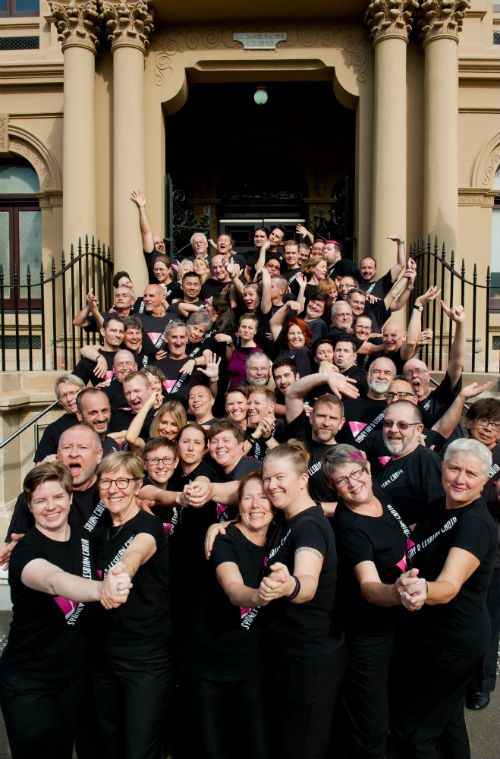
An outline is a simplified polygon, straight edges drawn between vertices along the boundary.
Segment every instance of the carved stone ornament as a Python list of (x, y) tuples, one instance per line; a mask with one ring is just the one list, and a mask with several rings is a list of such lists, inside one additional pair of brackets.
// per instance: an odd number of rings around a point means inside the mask
[(72, 46), (84, 47), (95, 53), (99, 43), (97, 36), (99, 32), (99, 14), (97, 10), (97, 4), (95, 0), (88, 0), (84, 3), (71, 0), (67, 3), (49, 2), (52, 14), (55, 20), (59, 40), (62, 44), (62, 49)]
[[(174, 57), (185, 52), (218, 50), (223, 51), (230, 49), (241, 50), (241, 44), (234, 38), (241, 33), (272, 34), (276, 31), (273, 26), (259, 27), (247, 27), (243, 29), (227, 28), (200, 27), (195, 30), (191, 28), (172, 28), (168, 32), (155, 36), (151, 50), (155, 57), (155, 84), (160, 86), (171, 76), (177, 64), (174, 61)], [(288, 25), (286, 30), (287, 38), (278, 44), (275, 53), (285, 52), (289, 54), (297, 50), (316, 48), (340, 48), (348, 68), (353, 69), (358, 82), (365, 82), (367, 75), (366, 69), (368, 48), (365, 33), (356, 28), (325, 25), (318, 27)]]
[(458, 35), (462, 28), (465, 13), (470, 7), (470, 0), (423, 0), (421, 4), (419, 21), (418, 23), (424, 43), (428, 42), (436, 38), (445, 37), (455, 39), (458, 43)]
[(369, 29), (373, 41), (377, 42), (385, 38), (400, 38), (407, 41), (412, 26), (414, 14), (420, 4), (415, 0), (372, 0), (368, 6), (365, 15), (365, 22)]
[(146, 0), (140, 0), (136, 2), (101, 2), (102, 16), (105, 22), (106, 33), (113, 49), (120, 46), (128, 46), (137, 47), (145, 51), (149, 43), (153, 28), (153, 18)]
[(9, 152), (9, 136), (8, 132), (9, 116), (8, 114), (0, 114), (0, 154), (5, 154)]

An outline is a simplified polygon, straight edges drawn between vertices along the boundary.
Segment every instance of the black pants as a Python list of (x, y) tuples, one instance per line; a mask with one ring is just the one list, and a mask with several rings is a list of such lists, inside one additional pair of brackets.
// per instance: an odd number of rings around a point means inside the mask
[(326, 756), (330, 735), (333, 712), (338, 690), (344, 673), (346, 658), (345, 648), (343, 645), (330, 654), (308, 657), (276, 655), (269, 663), (269, 675), (266, 690), (266, 700), (268, 715), (271, 722), (272, 743), (276, 759), (322, 759)]
[(353, 759), (384, 759), (389, 725), (388, 686), (390, 666), (394, 645), (394, 633), (390, 630), (381, 634), (355, 633), (346, 634), (348, 657), (346, 674), (341, 692), (343, 709), (347, 718), (345, 728), (346, 736), (347, 756)]
[(487, 607), (490, 618), (491, 626), (491, 635), (489, 643), (480, 667), (473, 680), (470, 685), (471, 690), (489, 693), (494, 690), (496, 681), (496, 673), (498, 653), (500, 626), (500, 567), (495, 567), (488, 592), (487, 603)]
[(95, 677), (95, 689), (99, 723), (103, 752), (107, 759), (156, 759), (161, 755), (162, 723), (170, 701), (173, 683), (172, 667), (169, 656), (164, 652), (156, 652), (142, 653), (140, 657), (133, 650), (125, 649), (100, 662)]
[(236, 682), (223, 682), (207, 680), (194, 676), (183, 675), (181, 679), (181, 687), (184, 693), (184, 703), (190, 716), (191, 729), (197, 732), (197, 746), (191, 746), (188, 756), (207, 759), (268, 759), (270, 755), (265, 723), (265, 713), (263, 700), (262, 683), (260, 675)]
[(431, 648), (422, 643), (411, 645), (404, 658), (398, 654), (395, 660), (395, 676), (391, 684), (391, 721), (396, 747), (406, 759), (470, 759), (470, 750), (464, 715), (464, 699), (466, 688), (478, 665), (480, 657), (464, 657)]
[(0, 702), (5, 722), (7, 734), (13, 759), (71, 759), (82, 688), (82, 678), (77, 677), (67, 681), (53, 683), (32, 679), (7, 671), (2, 667), (0, 673)]

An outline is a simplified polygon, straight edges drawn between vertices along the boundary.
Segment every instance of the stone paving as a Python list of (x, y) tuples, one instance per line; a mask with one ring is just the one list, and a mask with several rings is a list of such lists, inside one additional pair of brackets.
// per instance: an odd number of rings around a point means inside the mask
[[(499, 686), (493, 694), (490, 704), (487, 708), (479, 712), (471, 712), (466, 710), (466, 718), (471, 742), (472, 752), (471, 759), (500, 759), (500, 677)], [(10, 617), (10, 612), (0, 612), (0, 651), (3, 650), (6, 640)], [(11, 759), (2, 719), (0, 714), (0, 759)]]

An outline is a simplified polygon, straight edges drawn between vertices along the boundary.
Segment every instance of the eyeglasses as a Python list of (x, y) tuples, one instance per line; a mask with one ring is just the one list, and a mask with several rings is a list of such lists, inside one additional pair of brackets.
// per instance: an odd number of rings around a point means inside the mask
[(407, 378), (411, 378), (413, 376), (419, 376), (428, 373), (428, 369), (422, 369), (416, 368), (414, 369), (410, 369), (404, 372), (404, 376)]
[(403, 432), (408, 430), (410, 426), (415, 426), (421, 423), (419, 422), (410, 423), (403, 421), (383, 420), (383, 428), (387, 430), (393, 428), (395, 425), (399, 431)]
[(332, 481), (335, 488), (343, 487), (347, 486), (350, 480), (354, 481), (358, 481), (362, 478), (363, 473), (367, 471), (365, 467), (361, 467), (352, 471), (349, 475), (344, 476)]
[(69, 400), (74, 398), (78, 395), (79, 391), (80, 390), (75, 390), (77, 391), (71, 391), (61, 394), (57, 396), (58, 400)]
[(165, 457), (161, 458), (157, 457), (151, 457), (153, 458), (148, 458), (147, 457), (146, 462), (154, 466), (158, 466), (160, 463), (166, 466), (171, 465), (175, 463), (175, 458), (169, 457)]
[(385, 392), (384, 397), (388, 400), (393, 400), (395, 399), (402, 400), (413, 397), (416, 397), (416, 394), (409, 392), (401, 391), (396, 392)]
[(119, 363), (114, 363), (114, 367), (119, 369), (132, 368), (135, 366), (135, 362), (117, 362)]
[(126, 490), (131, 482), (137, 481), (137, 478), (119, 478), (115, 480), (107, 479), (100, 479), (99, 484), (100, 489), (105, 490), (109, 490), (114, 483), (119, 490)]
[(483, 428), (487, 428), (491, 426), (493, 430), (498, 431), (500, 430), (500, 422), (492, 421), (494, 420), (483, 418), (479, 418), (481, 419), (476, 419), (475, 421), (477, 425)]

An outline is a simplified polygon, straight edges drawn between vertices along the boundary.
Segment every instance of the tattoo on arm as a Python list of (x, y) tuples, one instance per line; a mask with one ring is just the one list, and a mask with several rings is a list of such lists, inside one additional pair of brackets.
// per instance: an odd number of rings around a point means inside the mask
[(322, 561), (324, 560), (324, 557), (321, 552), (314, 548), (305, 546), (300, 547), (295, 550), (295, 555), (300, 552), (305, 551), (313, 553), (316, 557)]

